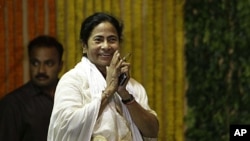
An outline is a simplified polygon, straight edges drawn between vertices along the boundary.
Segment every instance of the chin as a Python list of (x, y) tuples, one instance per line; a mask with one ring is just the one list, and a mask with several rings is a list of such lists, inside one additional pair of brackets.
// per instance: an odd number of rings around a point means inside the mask
[(45, 87), (49, 86), (49, 83), (48, 82), (44, 82), (36, 81), (33, 83), (39, 87)]
[(104, 62), (104, 60), (100, 62), (100, 65), (103, 66), (109, 66), (111, 61), (109, 60), (105, 60)]
[(37, 85), (42, 88), (46, 88), (50, 85), (46, 84), (41, 84), (41, 83)]

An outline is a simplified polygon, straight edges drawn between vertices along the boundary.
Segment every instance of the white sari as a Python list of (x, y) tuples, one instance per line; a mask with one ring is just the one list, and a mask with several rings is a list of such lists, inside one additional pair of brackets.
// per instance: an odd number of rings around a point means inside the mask
[[(98, 117), (99, 110), (101, 102), (102, 92), (106, 86), (106, 82), (104, 78), (97, 68), (87, 58), (83, 57), (81, 61), (71, 70), (63, 75), (58, 84), (55, 94), (54, 105), (51, 117), (48, 134), (48, 141), (132, 141), (155, 140), (157, 139), (151, 139), (143, 138), (138, 129), (132, 120), (127, 108), (121, 101), (119, 94), (115, 93), (109, 104), (105, 108), (102, 114)], [(126, 89), (134, 96), (136, 100), (142, 107), (156, 115), (156, 114), (148, 105), (148, 99), (145, 90), (141, 84), (131, 78), (128, 83)]]

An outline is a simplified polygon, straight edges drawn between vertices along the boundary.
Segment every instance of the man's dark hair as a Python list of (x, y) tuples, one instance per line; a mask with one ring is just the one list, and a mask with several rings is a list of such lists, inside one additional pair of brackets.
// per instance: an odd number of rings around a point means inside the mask
[(32, 49), (39, 47), (55, 47), (57, 50), (59, 54), (59, 60), (62, 60), (63, 51), (64, 51), (62, 44), (55, 38), (51, 36), (47, 35), (41, 35), (37, 37), (30, 41), (28, 45), (28, 53), (30, 57)]

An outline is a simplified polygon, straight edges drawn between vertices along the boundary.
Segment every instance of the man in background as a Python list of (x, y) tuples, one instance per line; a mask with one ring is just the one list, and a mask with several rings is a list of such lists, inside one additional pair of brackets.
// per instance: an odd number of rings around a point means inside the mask
[(28, 45), (29, 65), (30, 81), (8, 94), (2, 99), (0, 101), (0, 141), (47, 141), (47, 135), (50, 118), (53, 106), (53, 101), (55, 89), (57, 85), (59, 78), (59, 74), (62, 68), (63, 62), (62, 63), (63, 47), (61, 43), (60, 43), (53, 37), (45, 35), (42, 35), (37, 37), (30, 41)]

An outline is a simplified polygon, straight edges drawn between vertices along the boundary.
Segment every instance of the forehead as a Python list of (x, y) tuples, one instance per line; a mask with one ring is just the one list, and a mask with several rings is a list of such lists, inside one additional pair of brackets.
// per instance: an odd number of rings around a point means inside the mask
[(41, 46), (42, 47), (37, 47), (32, 49), (30, 53), (30, 59), (34, 59), (35, 58), (42, 61), (42, 60), (57, 59), (59, 58), (59, 54), (56, 48), (55, 47), (51, 47)]
[(111, 23), (107, 22), (103, 22), (99, 24), (98, 24), (93, 30), (91, 34), (91, 36), (104, 35), (113, 35), (117, 36), (117, 32), (115, 28)]

